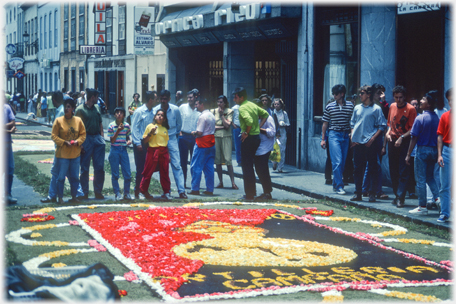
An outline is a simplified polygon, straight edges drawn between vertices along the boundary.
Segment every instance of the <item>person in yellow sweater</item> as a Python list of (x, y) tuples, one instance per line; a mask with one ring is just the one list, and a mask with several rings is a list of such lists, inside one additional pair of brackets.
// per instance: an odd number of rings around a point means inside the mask
[(158, 164), (159, 164), (160, 180), (164, 194), (160, 198), (167, 200), (171, 199), (170, 192), (169, 164), (170, 158), (167, 146), (168, 146), (169, 134), (168, 135), (169, 126), (165, 110), (159, 109), (155, 114), (153, 122), (147, 126), (143, 135), (143, 142), (149, 144), (147, 151), (142, 180), (136, 182), (140, 182), (140, 192), (144, 195), (146, 199), (154, 199), (149, 193), (148, 190), (153, 172), (155, 172)]
[(80, 164), (81, 146), (85, 140), (86, 136), (86, 129), (81, 119), (73, 115), (75, 104), (73, 99), (66, 99), (64, 102), (64, 116), (57, 118), (54, 122), (52, 130), (52, 139), (55, 143), (57, 147), (55, 153), (58, 169), (57, 189), (58, 203), (63, 203), (63, 194), (65, 178), (66, 174), (68, 176), (70, 184), (72, 199), (68, 202), (78, 203), (76, 196), (79, 183), (79, 172)]

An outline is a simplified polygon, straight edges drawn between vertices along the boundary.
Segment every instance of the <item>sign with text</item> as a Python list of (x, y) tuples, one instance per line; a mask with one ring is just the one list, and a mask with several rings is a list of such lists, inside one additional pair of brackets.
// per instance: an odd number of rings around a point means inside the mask
[(106, 54), (106, 46), (102, 45), (80, 45), (79, 48), (79, 54), (82, 55), (101, 55)]
[(95, 6), (95, 44), (98, 45), (104, 45), (106, 42), (106, 3), (102, 2), (97, 2)]
[(153, 34), (154, 23), (155, 17), (155, 9), (152, 7), (135, 7), (135, 15), (134, 19), (135, 23), (135, 36), (134, 38), (135, 54), (143, 54), (152, 55), (154, 54), (155, 38)]
[(8, 60), (9, 66), (10, 68), (15, 70), (16, 71), (22, 68), (25, 60), (22, 58), (16, 57), (14, 57)]
[(429, 12), (437, 10), (440, 10), (441, 6), (441, 2), (399, 2), (397, 8), (397, 13), (400, 14), (418, 13), (423, 12)]

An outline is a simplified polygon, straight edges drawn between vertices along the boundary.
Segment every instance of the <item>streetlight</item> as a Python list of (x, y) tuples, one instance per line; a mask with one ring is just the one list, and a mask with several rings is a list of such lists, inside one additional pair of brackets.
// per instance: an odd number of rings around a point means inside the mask
[(27, 32), (26, 30), (25, 33), (23, 35), (23, 39), (26, 44), (29, 42), (30, 36)]
[(30, 43), (29, 44), (30, 36), (27, 32), (26, 30), (24, 34), (23, 33), (23, 37), (24, 45), (27, 46), (34, 46), (35, 48), (35, 53), (38, 52), (38, 40), (37, 38), (34, 42)]

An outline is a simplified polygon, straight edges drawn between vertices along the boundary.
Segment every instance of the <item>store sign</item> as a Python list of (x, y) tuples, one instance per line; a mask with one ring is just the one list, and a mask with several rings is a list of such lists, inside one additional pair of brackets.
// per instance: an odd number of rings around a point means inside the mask
[(121, 67), (125, 68), (125, 59), (120, 59), (118, 60), (106, 60), (96, 61), (95, 64), (95, 68), (106, 68)]
[(102, 44), (103, 46), (106, 42), (106, 3), (101, 2), (97, 2), (95, 6), (95, 44), (98, 45)]
[(25, 60), (22, 58), (16, 57), (12, 57), (14, 58), (9, 59), (8, 62), (10, 68), (16, 71), (22, 68)]
[(25, 78), (25, 74), (21, 71), (19, 71), (15, 73), (14, 76), (15, 77), (19, 79), (23, 78), (24, 76)]
[(9, 44), (6, 46), (6, 50), (7, 54), (12, 55), (16, 53), (16, 46), (13, 44)]
[(106, 54), (106, 46), (102, 45), (98, 46), (94, 45), (80, 45), (79, 48), (79, 54), (82, 55), (101, 55)]
[(135, 7), (135, 34), (134, 38), (135, 54), (152, 55), (154, 54), (155, 36), (153, 32), (155, 23), (155, 8), (151, 7)]
[[(231, 8), (222, 9), (214, 12), (214, 25), (215, 27), (224, 25), (237, 23), (249, 20), (255, 20), (260, 18), (261, 8), (259, 2), (254, 4), (241, 5), (239, 8), (239, 13), (233, 13)], [(191, 30), (203, 29), (205, 25), (203, 15), (199, 14), (200, 15), (188, 16), (156, 23), (155, 26), (155, 31), (156, 35), (160, 35), (181, 32)]]
[(429, 12), (442, 9), (441, 8), (441, 3), (439, 2), (402, 2), (398, 4), (397, 14), (402, 14), (417, 13), (424, 12)]

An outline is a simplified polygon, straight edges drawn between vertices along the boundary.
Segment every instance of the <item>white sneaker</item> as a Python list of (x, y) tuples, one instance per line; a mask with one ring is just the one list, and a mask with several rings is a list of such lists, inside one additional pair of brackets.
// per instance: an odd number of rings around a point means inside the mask
[(115, 200), (118, 201), (122, 200), (123, 198), (121, 194), (119, 193), (115, 195)]
[(409, 213), (416, 214), (422, 214), (424, 215), (428, 213), (428, 210), (424, 207), (420, 207), (420, 206), (414, 209), (409, 211)]
[(343, 190), (345, 189), (340, 188), (342, 189), (337, 190), (336, 193), (340, 195), (344, 195), (347, 193)]
[(123, 200), (132, 200), (132, 198), (130, 194), (125, 194), (123, 198), (125, 199)]

